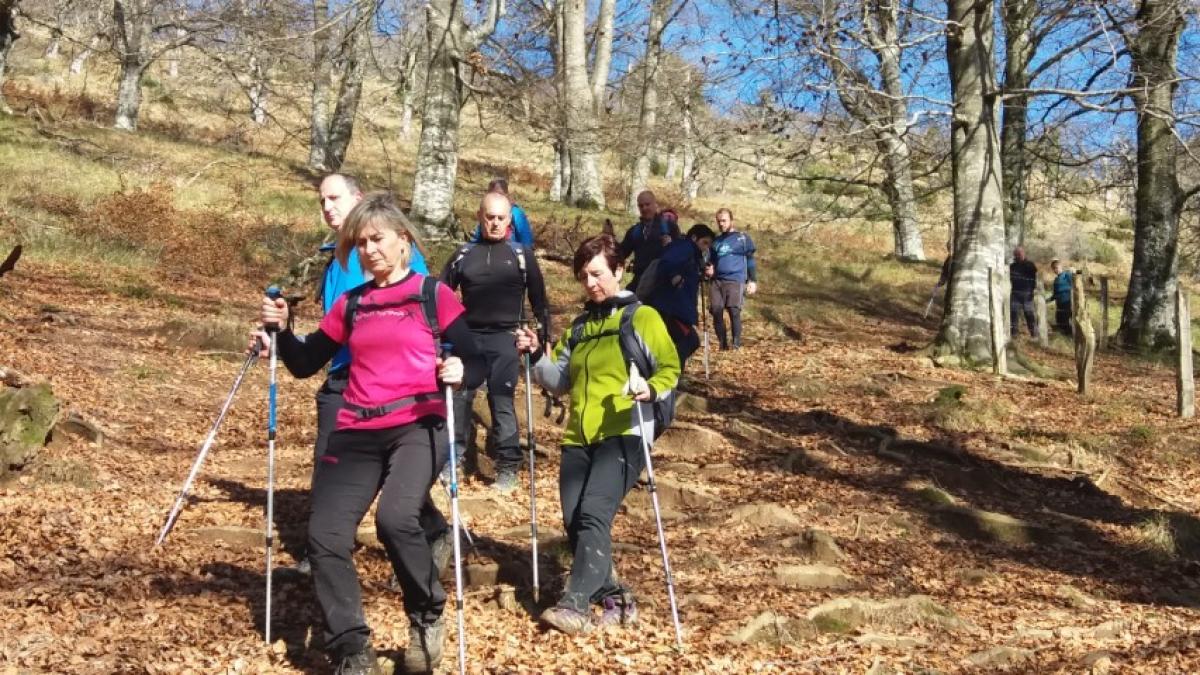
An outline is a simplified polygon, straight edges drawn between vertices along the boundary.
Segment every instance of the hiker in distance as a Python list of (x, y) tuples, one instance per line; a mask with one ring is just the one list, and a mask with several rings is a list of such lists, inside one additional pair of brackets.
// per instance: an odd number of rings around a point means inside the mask
[[(732, 211), (727, 208), (720, 208), (714, 216), (719, 232), (710, 249), (710, 260), (704, 274), (710, 279), (710, 309), (713, 319), (713, 325), (721, 350), (740, 349), (742, 342), (742, 325), (741, 312), (745, 296), (752, 295), (757, 292), (755, 254), (755, 246), (750, 236), (735, 229)], [(724, 315), (727, 309), (729, 314), (732, 334), (732, 344), (727, 337)]]
[(702, 345), (697, 329), (698, 320), (697, 303), (702, 272), (706, 264), (705, 260), (716, 233), (705, 224), (696, 224), (687, 232), (687, 236), (674, 241), (664, 251), (655, 270), (657, 278), (655, 287), (646, 303), (659, 312), (677, 351), (681, 373), (685, 370), (686, 360)]
[(1010, 308), (1010, 317), (1011, 337), (1015, 339), (1019, 334), (1020, 316), (1023, 314), (1031, 336), (1037, 337), (1037, 320), (1033, 298), (1038, 286), (1038, 272), (1035, 264), (1026, 258), (1024, 247), (1018, 246), (1013, 250), (1013, 260), (1009, 266), (1011, 287)]
[(627, 288), (635, 291), (643, 274), (670, 243), (681, 236), (677, 220), (671, 217), (671, 212), (661, 211), (654, 193), (646, 189), (636, 197), (640, 220), (627, 230), (619, 246), (619, 251), (622, 258), (629, 262), (630, 279)]
[[(463, 316), (464, 309), (450, 288), (409, 269), (417, 235), (392, 197), (385, 193), (370, 193), (351, 211), (337, 234), (336, 257), (344, 266), (354, 249), (371, 281), (338, 298), (316, 331), (300, 338), (285, 328), (277, 334), (279, 355), (295, 377), (307, 377), (317, 372), (346, 345), (351, 352), (343, 406), (337, 413), (336, 427), (314, 473), (308, 547), (316, 595), (325, 621), (325, 644), (341, 675), (375, 675), (378, 671), (362, 604), (361, 589), (352, 557), (357, 526), (378, 495), (377, 532), (400, 583), (411, 630), (403, 664), (407, 672), (430, 672), (440, 662), (445, 638), (443, 611), (447, 596), (441, 586), (423, 521), (439, 515), (428, 499), (429, 490), (448, 454), (444, 385), (474, 387), (482, 381), (485, 363)], [(261, 321), (287, 327), (287, 303), (264, 297)], [(453, 346), (451, 356), (440, 356), (442, 336)], [(271, 338), (260, 330), (251, 337), (265, 343)]]
[[(614, 578), (611, 535), (612, 520), (625, 496), (637, 482), (645, 463), (641, 441), (643, 433), (652, 439), (654, 414), (649, 403), (670, 395), (678, 381), (679, 365), (674, 345), (660, 316), (651, 308), (639, 304), (632, 292), (620, 290), (624, 269), (620, 250), (613, 236), (604, 234), (584, 240), (574, 255), (572, 268), (587, 297), (583, 312), (547, 354), (541, 352), (543, 344), (536, 332), (525, 328), (518, 331), (517, 349), (533, 353), (535, 381), (555, 395), (570, 392), (570, 411), (562, 442), (559, 487), (565, 528), (574, 555), (570, 575), (560, 601), (541, 615), (542, 622), (565, 633), (585, 633), (599, 627), (633, 624), (638, 614), (633, 595)], [(655, 369), (632, 382), (623, 342), (636, 342)], [(622, 340), (621, 326), (632, 332), (632, 340)], [(647, 424), (639, 426), (638, 405)], [(593, 604), (602, 607), (599, 617), (592, 613)]]
[[(351, 210), (362, 201), (364, 193), (361, 182), (354, 174), (334, 173), (326, 176), (319, 182), (317, 192), (324, 221), (336, 239), (319, 247), (319, 254), (325, 258), (325, 267), (317, 289), (317, 299), (322, 305), (323, 313), (327, 315), (342, 294), (365, 283), (367, 279), (356, 250), (351, 248), (344, 262), (337, 259), (334, 253), (337, 235)], [(348, 348), (342, 347), (329, 362), (325, 380), (316, 395), (317, 421), (317, 432), (314, 450), (314, 471), (328, 448), (329, 438), (335, 427), (338, 413), (343, 404), (343, 395), (348, 381), (350, 356)], [(444, 539), (438, 548), (447, 551), (449, 533), (442, 519), (440, 529), (430, 533), (430, 540)], [(415, 273), (428, 275), (428, 271), (418, 249), (413, 248), (414, 258), (410, 266)], [(307, 576), (311, 570), (311, 563), (305, 556), (294, 570)]]
[[(507, 197), (498, 192), (489, 192), (482, 198), (477, 215), (482, 235), (480, 242), (464, 244), (451, 258), (441, 273), (441, 281), (453, 290), (461, 291), (465, 312), (464, 318), (488, 362), (487, 397), (492, 416), (491, 437), (494, 441), (496, 474), (493, 488), (504, 495), (517, 488), (517, 476), (522, 460), (514, 398), (521, 362), (512, 336), (524, 317), (526, 292), (539, 326), (538, 335), (544, 342), (549, 329), (549, 310), (542, 273), (531, 249), (511, 239), (511, 205)], [(455, 394), (456, 448), (461, 458), (471, 423), (471, 409), (477, 390), (467, 387)]]
[(1046, 299), (1055, 303), (1055, 328), (1065, 335), (1069, 336), (1073, 334), (1071, 321), (1072, 317), (1072, 286), (1074, 273), (1070, 270), (1064, 270), (1058, 258), (1051, 260), (1051, 270), (1055, 276), (1052, 285), (1052, 294)]
[[(524, 211), (513, 199), (510, 193), (507, 180), (502, 178), (497, 178), (490, 181), (486, 193), (495, 193), (508, 198), (511, 205), (511, 228), (507, 235), (508, 239), (524, 246), (531, 252), (535, 247), (533, 230)], [(480, 222), (469, 240), (477, 243), (483, 239), (483, 226)]]

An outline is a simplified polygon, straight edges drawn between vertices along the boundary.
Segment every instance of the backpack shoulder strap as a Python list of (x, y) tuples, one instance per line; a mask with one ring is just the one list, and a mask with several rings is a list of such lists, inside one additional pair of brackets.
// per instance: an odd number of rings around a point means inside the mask
[(619, 333), (621, 348), (627, 364), (631, 362), (636, 365), (642, 377), (648, 378), (652, 375), (650, 360), (638, 339), (632, 322), (635, 313), (643, 305), (639, 301), (623, 307), (619, 325)]
[(344, 310), (344, 328), (345, 338), (344, 343), (348, 343), (354, 324), (354, 317), (357, 311), (361, 297), (369, 284), (369, 282), (360, 285), (346, 292), (346, 304)]
[(582, 341), (584, 328), (588, 317), (586, 312), (577, 316), (572, 322), (567, 343), (567, 348), (573, 351), (576, 346)]
[(528, 282), (526, 260), (526, 254), (525, 247), (518, 242), (513, 241), (511, 238), (506, 240), (516, 257), (519, 270), (521, 274), (523, 286), (528, 286)]
[(468, 255), (473, 248), (477, 245), (476, 242), (469, 242), (462, 245), (456, 252), (450, 264), (451, 267), (456, 269), (460, 268), (462, 260)]
[(437, 300), (437, 292), (438, 278), (431, 276), (425, 276), (422, 281), (419, 300), (425, 319), (432, 333), (435, 346), (435, 352), (440, 354), (441, 346), (441, 328), (438, 321)]

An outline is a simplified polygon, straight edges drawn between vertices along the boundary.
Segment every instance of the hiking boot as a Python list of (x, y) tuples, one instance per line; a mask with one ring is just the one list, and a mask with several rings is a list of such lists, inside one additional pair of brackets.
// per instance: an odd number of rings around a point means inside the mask
[(544, 611), (539, 618), (542, 622), (566, 634), (584, 634), (590, 632), (595, 627), (590, 614), (583, 613), (568, 607), (555, 606)]
[(518, 486), (517, 475), (514, 470), (502, 470), (497, 473), (497, 476), (491, 488), (500, 494), (506, 495), (515, 491)]
[(414, 622), (410, 623), (409, 634), (409, 644), (405, 651), (403, 664), (406, 673), (431, 673), (441, 663), (445, 638), (445, 620), (444, 616), (432, 623), (424, 624)]
[(382, 671), (378, 668), (375, 652), (372, 647), (368, 646), (361, 650), (347, 654), (342, 657), (335, 671), (335, 675), (382, 675)]
[(636, 623), (638, 615), (636, 603), (630, 594), (623, 594), (616, 596), (610, 596), (603, 599), (602, 604), (603, 610), (601, 614), (595, 621), (596, 627), (602, 629), (614, 626), (629, 626)]
[(453, 539), (451, 531), (448, 530), (443, 533), (431, 543), (431, 549), (433, 562), (438, 576), (441, 577), (446, 571), (450, 558), (453, 553)]

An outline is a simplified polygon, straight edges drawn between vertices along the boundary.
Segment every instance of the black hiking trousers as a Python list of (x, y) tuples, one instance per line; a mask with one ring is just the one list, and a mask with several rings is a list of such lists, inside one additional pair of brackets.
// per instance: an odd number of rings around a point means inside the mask
[[(519, 432), (515, 407), (515, 390), (519, 375), (521, 362), (515, 344), (515, 337), (511, 330), (482, 331), (473, 330), (478, 346), (484, 354), (488, 364), (487, 385), (487, 396), (492, 418), (490, 434), (494, 447), (495, 467), (497, 474), (518, 471), (523, 459), (519, 441)], [(467, 433), (472, 424), (472, 407), (477, 389), (464, 389), (454, 394), (456, 430), (455, 435), (458, 460), (462, 460), (466, 447)]]
[(562, 597), (557, 604), (587, 614), (591, 604), (597, 604), (607, 597), (618, 595), (624, 591), (615, 578), (612, 557), (611, 527), (618, 509), (625, 496), (636, 483), (644, 467), (644, 459), (640, 437), (624, 435), (609, 438), (588, 446), (563, 446), (560, 470), (560, 493), (564, 522), (573, 556), (571, 571)]
[[(335, 430), (337, 416), (344, 404), (344, 392), (348, 382), (349, 372), (347, 368), (329, 374), (315, 396), (317, 411), (317, 434), (314, 451), (313, 475), (309, 485), (315, 485), (316, 472), (322, 458), (328, 451), (330, 438)], [(448, 531), (448, 524), (430, 502), (422, 512), (422, 521), (425, 528), (427, 539), (431, 542), (440, 537)]]
[(1019, 334), (1020, 319), (1023, 314), (1030, 336), (1037, 337), (1037, 320), (1032, 293), (1025, 293), (1014, 290), (1010, 299), (1010, 319), (1011, 337), (1016, 338)]
[(360, 584), (352, 556), (357, 528), (374, 499), (380, 497), (375, 522), (378, 534), (402, 589), (404, 609), (411, 623), (430, 624), (441, 616), (447, 598), (433, 562), (428, 531), (436, 521), (444, 532), (447, 523), (428, 498), (437, 472), (448, 457), (448, 437), (444, 418), (428, 416), (406, 425), (378, 430), (338, 430), (331, 435), (328, 449), (317, 465), (312, 495), (312, 512), (309, 523), (308, 542), (315, 591), (326, 624), (325, 647), (335, 658), (361, 650), (369, 644), (370, 630), (365, 621)]

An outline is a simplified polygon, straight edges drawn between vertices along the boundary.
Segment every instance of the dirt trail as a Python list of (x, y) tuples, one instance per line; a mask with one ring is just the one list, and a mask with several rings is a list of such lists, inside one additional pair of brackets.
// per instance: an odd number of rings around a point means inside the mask
[[(1196, 672), (1200, 660), (1190, 628), (1200, 620), (1200, 524), (1195, 520), (1197, 475), (1184, 450), (1195, 446), (1195, 428), (1171, 418), (1173, 386), (1165, 368), (1103, 356), (1097, 367), (1097, 394), (1080, 404), (1069, 382), (997, 380), (989, 375), (937, 369), (908, 349), (929, 342), (931, 327), (846, 312), (838, 327), (802, 324), (800, 342), (777, 335), (763, 319), (751, 318), (746, 349), (714, 355), (712, 381), (703, 383), (697, 358), (688, 388), (708, 412), (690, 412), (656, 452), (688, 649), (675, 654), (653, 523), (644, 493), (632, 494), (614, 529), (619, 569), (643, 599), (640, 629), (577, 638), (542, 632), (529, 613), (527, 495), (494, 500), (483, 483), (469, 480), (462, 491), (481, 548), (472, 555), (467, 624), (472, 672), (924, 672), (1006, 667), (1016, 672)], [(276, 585), (275, 648), (262, 645), (263, 559), (259, 538), (265, 497), (265, 367), (252, 369), (177, 527), (164, 548), (152, 550), (152, 542), (242, 359), (210, 347), (185, 346), (163, 325), (220, 324), (237, 340), (239, 318), (254, 316), (254, 293), (194, 278), (146, 298), (130, 298), (56, 266), (24, 260), (0, 285), (0, 363), (47, 378), (67, 405), (97, 420), (109, 436), (100, 448), (72, 438), (43, 450), (42, 464), (0, 487), (0, 673), (25, 672), (323, 672), (317, 615), (307, 581), (280, 577)], [(315, 381), (297, 382), (282, 374), (276, 510), (284, 565), (300, 548), (311, 459)], [(562, 575), (555, 428), (539, 415), (539, 504), (543, 532), (543, 596), (555, 597)], [(407, 640), (400, 598), (386, 587), (389, 571), (380, 547), (368, 540), (357, 557), (377, 647), (394, 657)], [(1174, 534), (1177, 556), (1153, 555), (1143, 533), (1155, 522)], [(1038, 351), (1035, 358), (1070, 373), (1067, 356)], [(960, 400), (932, 403), (952, 384), (965, 388)], [(825, 533), (836, 548), (815, 550), (810, 529)], [(848, 598), (908, 604), (876, 606), (832, 601)]]

